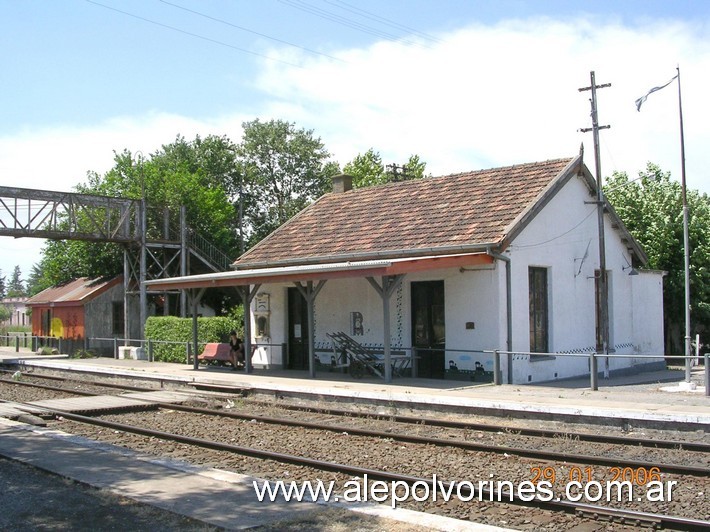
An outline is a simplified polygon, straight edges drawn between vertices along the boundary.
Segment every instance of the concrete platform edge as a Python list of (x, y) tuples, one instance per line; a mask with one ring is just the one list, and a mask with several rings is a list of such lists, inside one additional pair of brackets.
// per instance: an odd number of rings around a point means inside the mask
[[(356, 389), (361, 383), (353, 383), (349, 386), (321, 381), (317, 387), (298, 384), (302, 380), (284, 378), (275, 383), (267, 376), (255, 375), (248, 381), (245, 374), (230, 374), (224, 373), (209, 375), (205, 369), (195, 371), (190, 367), (179, 366), (179, 371), (193, 372), (188, 376), (112, 366), (80, 366), (76, 364), (52, 361), (23, 360), (20, 366), (54, 369), (73, 372), (115, 376), (189, 384), (209, 384), (249, 390), (254, 393), (301, 396), (305, 398), (320, 398), (334, 400), (349, 400), (376, 403), (383, 407), (394, 406), (399, 408), (424, 407), (434, 407), (442, 409), (470, 409), (488, 415), (524, 417), (536, 415), (558, 420), (601, 423), (611, 421), (618, 425), (632, 424), (639, 427), (710, 431), (710, 409), (688, 413), (679, 412), (677, 406), (663, 411), (663, 407), (632, 408), (627, 407), (611, 408), (600, 405), (584, 405), (566, 406), (562, 404), (536, 402), (532, 392), (529, 402), (496, 400), (478, 397), (461, 396), (467, 387), (445, 390), (431, 390), (417, 389), (413, 392), (384, 390)], [(372, 384), (370, 388), (381, 388), (386, 384)]]
[[(233, 486), (242, 491), (247, 490), (255, 498), (252, 489), (252, 481), (262, 482), (258, 478), (222, 470), (194, 465), (183, 461), (160, 458), (110, 444), (94, 441), (83, 437), (0, 418), (0, 434), (4, 435), (0, 443), (0, 455), (94, 487), (108, 490), (117, 495), (123, 496), (204, 522), (229, 529), (246, 529), (268, 523), (293, 518), (296, 504), (303, 512), (316, 511), (320, 508), (335, 507), (386, 519), (428, 527), (434, 530), (449, 531), (470, 531), (485, 532), (504, 531), (508, 529), (475, 523), (471, 523), (451, 518), (375, 504), (336, 502), (294, 502), (260, 503), (269, 505), (270, 515), (265, 519), (263, 505), (257, 517), (264, 520), (255, 523), (253, 516), (243, 524), (230, 522), (224, 517), (213, 519), (206, 518), (203, 512), (180, 511), (189, 507), (172, 501), (162, 503), (153, 496), (149, 500), (133, 495), (125, 490), (125, 482), (91, 482), (80, 478), (64, 465), (38, 462), (13, 449), (16, 445), (11, 436), (13, 432), (31, 435), (30, 440), (36, 442), (40, 439), (50, 439), (59, 444), (73, 446), (79, 449), (99, 452), (106, 456), (116, 456), (133, 461), (140, 461), (148, 466), (162, 468), (206, 479), (210, 481)], [(234, 504), (238, 508), (243, 508), (243, 504)]]

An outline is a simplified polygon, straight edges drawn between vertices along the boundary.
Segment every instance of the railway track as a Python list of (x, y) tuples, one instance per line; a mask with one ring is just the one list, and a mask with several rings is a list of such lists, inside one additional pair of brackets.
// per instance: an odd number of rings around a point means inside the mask
[[(678, 449), (706, 453), (710, 452), (710, 443), (691, 441), (672, 440), (643, 437), (621, 436), (610, 434), (596, 434), (574, 431), (566, 431), (484, 423), (474, 423), (465, 421), (398, 415), (380, 414), (369, 412), (359, 412), (351, 410), (286, 404), (278, 404), (279, 409), (347, 418), (381, 419), (405, 425), (427, 426), (496, 433), (501, 432), (525, 436), (560, 439), (583, 442), (614, 444), (657, 449)], [(156, 388), (142, 387), (65, 378), (55, 376), (31, 375), (35, 378), (134, 391), (152, 391)], [(274, 404), (262, 401), (249, 400), (244, 403), (274, 408)], [(90, 395), (92, 393), (76, 390), (71, 393)], [(67, 390), (50, 386), (44, 389), (65, 391)], [(30, 383), (20, 383), (42, 388), (42, 385)], [(284, 421), (280, 417), (278, 422)], [(266, 417), (263, 422), (268, 422)]]
[[(609, 459), (593, 462), (589, 460), (601, 458), (567, 453), (554, 455), (543, 451), (532, 452), (511, 447), (492, 449), (488, 446), (468, 441), (455, 441), (382, 431), (378, 431), (343, 425), (330, 425), (230, 411), (157, 403), (164, 411), (174, 411), (252, 423), (294, 427), (306, 430), (325, 430), (335, 435), (345, 433), (349, 435), (422, 445), (434, 445), (443, 450), (453, 447), (476, 452), (495, 452), (499, 456), (516, 454), (537, 460), (542, 464), (577, 461), (580, 466), (594, 464), (647, 471), (655, 467), (667, 474), (692, 475), (706, 479), (710, 474), (707, 468), (669, 464), (654, 464), (638, 461), (622, 461), (618, 459)], [(77, 423), (104, 427), (117, 431), (170, 441), (206, 449), (311, 468), (315, 470), (371, 478), (387, 482), (402, 482), (411, 487), (428, 485), (433, 490), (432, 478), (405, 474), (335, 461), (322, 460), (311, 457), (272, 451), (249, 446), (222, 442), (207, 438), (198, 438), (155, 429), (74, 414), (57, 410), (54, 414)], [(659, 513), (630, 510), (563, 500), (554, 501), (529, 501), (504, 491), (498, 495), (515, 505), (579, 516), (585, 519), (600, 519), (632, 526), (686, 530), (710, 529), (710, 522), (685, 516), (672, 516)], [(471, 498), (487, 500), (492, 497), (490, 489), (473, 487), (468, 484), (452, 484)], [(91, 396), (96, 393), (24, 382), (9, 381), (15, 384), (79, 395)], [(683, 451), (707, 453), (707, 446), (701, 442), (680, 442)], [(131, 387), (111, 384), (110, 389), (155, 390), (155, 388)], [(624, 437), (622, 443), (627, 446), (632, 439)], [(695, 443), (695, 449), (690, 451), (686, 443)], [(82, 383), (102, 387), (105, 383)], [(558, 431), (543, 431), (557, 436)], [(454, 424), (470, 428), (472, 424)], [(499, 430), (511, 430), (510, 427), (498, 427)], [(677, 450), (679, 442), (672, 442)], [(311, 413), (319, 409), (308, 408)], [(391, 416), (382, 416), (391, 421)], [(407, 420), (399, 423), (411, 423)]]
[(465, 483), (422, 477), (334, 462), (227, 443), (168, 432), (55, 410), (54, 415), (80, 423), (103, 427), (122, 432), (141, 435), (179, 443), (200, 448), (231, 453), (288, 464), (309, 467), (318, 470), (350, 475), (391, 483), (400, 486), (406, 485), (412, 490), (426, 486), (431, 490), (436, 490), (438, 481), (450, 490), (471, 500), (494, 501), (501, 499), (510, 504), (562, 513), (596, 520), (601, 519), (621, 524), (675, 530), (697, 530), (710, 529), (710, 522), (692, 518), (629, 510), (556, 499), (549, 500), (525, 497), (508, 490), (495, 490), (485, 485), (476, 487), (469, 482)]
[[(537, 460), (638, 470), (645, 469), (672, 474), (710, 477), (710, 469), (706, 467), (671, 463), (650, 463), (646, 461), (576, 453), (568, 451), (560, 452), (505, 445), (481, 443), (467, 440), (414, 435), (390, 430), (375, 430), (346, 425), (339, 425), (311, 422), (294, 419), (260, 415), (249, 412), (244, 413), (154, 401), (153, 405), (158, 407), (176, 411), (249, 421), (254, 421), (269, 424), (369, 437), (440, 447), (451, 447), (500, 455), (510, 455)], [(8, 381), (17, 386), (25, 386), (45, 390), (79, 395), (88, 397), (98, 395), (93, 392), (74, 390), (40, 384), (17, 381)], [(676, 443), (676, 447), (691, 452), (706, 453), (710, 446), (701, 442)], [(612, 438), (608, 440), (603, 438), (603, 443), (611, 443), (635, 447), (639, 445), (640, 439)], [(141, 387), (117, 385), (111, 384), (108, 388), (145, 391), (151, 390)], [(559, 438), (558, 432), (545, 432), (539, 438)], [(563, 433), (571, 441), (575, 441), (569, 433)]]

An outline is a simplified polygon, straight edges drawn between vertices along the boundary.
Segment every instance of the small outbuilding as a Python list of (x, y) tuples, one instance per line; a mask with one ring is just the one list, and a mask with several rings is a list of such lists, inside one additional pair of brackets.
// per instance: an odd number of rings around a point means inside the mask
[[(111, 338), (124, 337), (124, 294), (123, 277), (119, 276), (112, 278), (102, 278), (92, 279), (84, 277), (46, 289), (30, 298), (25, 305), (32, 310), (32, 336), (59, 338), (70, 340), (78, 340), (86, 338)], [(138, 334), (137, 329), (134, 334)]]
[(27, 297), (6, 297), (0, 301), (0, 305), (6, 307), (11, 313), (10, 317), (5, 321), (0, 324), (0, 325), (5, 326), (23, 327), (29, 325), (29, 316), (27, 315), (26, 308)]

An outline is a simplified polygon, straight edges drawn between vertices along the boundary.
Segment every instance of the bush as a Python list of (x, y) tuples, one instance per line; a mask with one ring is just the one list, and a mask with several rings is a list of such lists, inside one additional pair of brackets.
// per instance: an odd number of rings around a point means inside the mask
[(93, 352), (89, 350), (85, 350), (81, 349), (70, 354), (70, 358), (83, 359), (93, 358), (97, 358), (98, 356)]
[[(186, 344), (192, 342), (192, 318), (181, 318), (166, 316), (168, 317), (151, 317), (147, 319), (145, 329), (145, 339), (153, 341), (153, 356), (155, 361), (182, 363), (187, 363)], [(228, 318), (223, 317), (197, 318), (198, 344), (198, 354), (202, 351), (206, 343), (215, 342), (224, 342), (228, 341), (230, 331), (237, 328), (235, 323)]]

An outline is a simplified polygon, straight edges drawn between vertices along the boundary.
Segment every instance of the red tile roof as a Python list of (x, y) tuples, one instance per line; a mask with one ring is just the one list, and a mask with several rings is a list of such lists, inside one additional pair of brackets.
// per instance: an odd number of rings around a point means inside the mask
[(304, 263), (355, 258), (383, 258), (401, 256), (404, 251), (413, 255), (460, 246), (471, 246), (500, 243), (514, 220), (526, 211), (552, 182), (556, 180), (575, 158), (560, 159), (395, 183), (352, 190), (342, 193), (328, 193), (304, 210), (234, 262), (236, 267), (275, 266), (281, 263)]
[(123, 278), (121, 276), (111, 279), (104, 278), (92, 279), (84, 277), (76, 279), (67, 283), (48, 288), (30, 298), (25, 304), (29, 306), (35, 305), (58, 304), (83, 304), (93, 299), (108, 289), (121, 282)]

